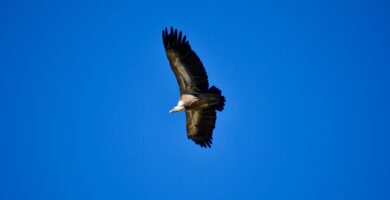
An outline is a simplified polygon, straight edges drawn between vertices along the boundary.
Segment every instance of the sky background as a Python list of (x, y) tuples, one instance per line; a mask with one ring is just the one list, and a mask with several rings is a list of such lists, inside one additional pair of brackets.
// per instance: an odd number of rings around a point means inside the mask
[[(2, 0), (0, 4), (0, 200), (24, 199), (65, 199), (226, 199), (390, 199), (390, 90), (390, 5), (389, 1), (348, 1), (344, 0), (308, 1), (185, 1), (34, 1)], [(213, 148), (203, 149), (186, 138), (185, 113), (171, 114), (167, 113), (177, 103), (179, 92), (175, 77), (169, 66), (162, 44), (161, 31), (166, 26), (173, 26), (183, 30), (208, 71), (210, 84), (220, 87), (227, 100), (224, 112), (218, 114)]]

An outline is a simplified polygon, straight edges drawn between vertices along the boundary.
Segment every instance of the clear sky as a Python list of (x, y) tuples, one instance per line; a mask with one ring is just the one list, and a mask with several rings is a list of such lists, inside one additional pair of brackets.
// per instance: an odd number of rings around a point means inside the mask
[[(69, 1), (34, 1), (2, 0), (0, 4), (0, 200), (24, 199), (65, 199), (228, 199), (390, 199), (390, 90), (390, 5), (389, 1), (330, 0), (324, 1), (198, 1)], [(203, 149), (186, 138), (185, 113), (169, 114), (169, 110), (177, 103), (179, 92), (175, 77), (169, 66), (162, 44), (161, 31), (165, 26), (173, 26), (183, 30), (208, 71), (210, 84), (220, 87), (227, 100), (224, 112), (218, 114), (213, 148)]]

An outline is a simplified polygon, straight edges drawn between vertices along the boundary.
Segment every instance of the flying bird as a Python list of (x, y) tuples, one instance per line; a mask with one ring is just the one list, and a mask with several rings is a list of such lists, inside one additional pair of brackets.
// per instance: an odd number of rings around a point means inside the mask
[(162, 32), (163, 44), (171, 67), (176, 77), (179, 86), (180, 94), (179, 100), (176, 106), (168, 112), (172, 113), (172, 112), (186, 111), (186, 126), (188, 138), (194, 141), (194, 142), (202, 147), (211, 147), (213, 130), (215, 128), (216, 118), (216, 111), (221, 111), (224, 109), (225, 97), (221, 95), (221, 90), (214, 86), (209, 87), (208, 78), (206, 71), (201, 61), (195, 52), (191, 48), (186, 36), (180, 31), (171, 27), (169, 32), (166, 27)]

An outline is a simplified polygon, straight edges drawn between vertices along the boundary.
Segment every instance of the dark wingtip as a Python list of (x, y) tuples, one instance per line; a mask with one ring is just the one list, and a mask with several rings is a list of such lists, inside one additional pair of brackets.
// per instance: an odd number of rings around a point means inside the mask
[(211, 148), (212, 142), (212, 137), (208, 138), (201, 137), (200, 135), (195, 135), (197, 136), (188, 136), (188, 138), (192, 140), (201, 147), (204, 148)]
[(212, 144), (211, 140), (209, 141), (205, 141), (198, 143), (196, 144), (198, 144), (203, 148), (211, 148), (211, 144)]
[(173, 28), (171, 25), (170, 30), (166, 27), (163, 30), (163, 38), (164, 48), (166, 49), (170, 49), (180, 51), (186, 51), (191, 50), (190, 46), (187, 40), (186, 39), (186, 35), (183, 34), (183, 32), (178, 30), (179, 29)]
[(162, 36), (163, 40), (164, 48), (168, 48), (168, 31), (167, 27), (165, 27), (162, 32)]
[(181, 44), (182, 43), (181, 39), (182, 41), (182, 31), (179, 32), (178, 40), (178, 44)]

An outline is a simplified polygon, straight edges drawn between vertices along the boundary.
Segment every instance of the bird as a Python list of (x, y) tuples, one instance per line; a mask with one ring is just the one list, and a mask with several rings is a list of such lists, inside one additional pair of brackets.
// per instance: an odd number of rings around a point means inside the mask
[(170, 27), (170, 32), (166, 27), (162, 32), (162, 36), (165, 52), (178, 83), (180, 95), (177, 105), (170, 110), (169, 113), (180, 112), (186, 112), (186, 123), (187, 137), (202, 147), (211, 148), (213, 136), (213, 131), (215, 127), (216, 119), (216, 111), (223, 111), (226, 102), (225, 98), (222, 94), (221, 90), (214, 86), (209, 87), (209, 85), (207, 73), (200, 59), (197, 55), (191, 48), (189, 42), (184, 34), (176, 28)]

